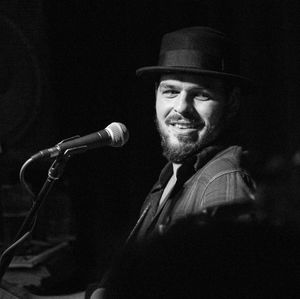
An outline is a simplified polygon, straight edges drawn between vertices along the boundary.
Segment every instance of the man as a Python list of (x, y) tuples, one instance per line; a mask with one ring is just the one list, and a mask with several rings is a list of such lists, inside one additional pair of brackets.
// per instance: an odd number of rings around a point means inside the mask
[[(240, 102), (240, 90), (251, 82), (237, 73), (238, 57), (233, 43), (222, 33), (208, 27), (192, 27), (169, 33), (163, 37), (158, 65), (141, 68), (137, 70), (137, 75), (147, 77), (156, 82), (156, 125), (160, 135), (164, 155), (169, 162), (162, 171), (158, 180), (147, 197), (142, 208), (140, 218), (127, 240), (129, 244), (135, 244), (165, 233), (177, 222), (190, 216), (194, 216), (235, 220), (242, 217), (251, 215), (251, 207), (254, 200), (254, 184), (249, 174), (242, 166), (243, 149), (235, 144), (234, 136), (236, 128), (232, 125), (237, 115)], [(102, 298), (103, 287), (110, 289), (114, 299), (114, 281), (119, 284), (112, 271), (93, 294), (91, 298)]]
[[(150, 78), (156, 85), (156, 125), (161, 137), (163, 154), (169, 162), (162, 171), (158, 180), (147, 197), (143, 206), (140, 218), (130, 235), (127, 243), (132, 244), (140, 242), (165, 233), (177, 222), (187, 217), (192, 216), (227, 219), (235, 219), (249, 214), (254, 197), (254, 184), (249, 174), (243, 167), (242, 162), (244, 154), (242, 148), (236, 145), (234, 138), (237, 129), (233, 124), (238, 112), (238, 108), (241, 103), (240, 90), (249, 84), (249, 80), (239, 75), (238, 70), (238, 57), (235, 45), (223, 33), (207, 27), (192, 27), (169, 33), (163, 36), (158, 65), (141, 68), (137, 70), (137, 75)], [(104, 288), (113, 289), (113, 270), (96, 289), (87, 291), (86, 298), (103, 298)], [(71, 294), (71, 298), (82, 298), (83, 293), (76, 296)]]
[(143, 237), (155, 231), (160, 232), (167, 229), (171, 224), (184, 217), (201, 213), (214, 213), (218, 211), (225, 211), (227, 206), (232, 205), (230, 216), (251, 204), (254, 198), (254, 183), (249, 175), (242, 165), (243, 152), (241, 147), (236, 146), (234, 138), (238, 129), (232, 125), (237, 116), (240, 103), (240, 90), (250, 82), (245, 78), (238, 75), (238, 57), (233, 43), (225, 37), (222, 33), (207, 27), (191, 27), (167, 34), (163, 37), (158, 66), (144, 67), (136, 71), (138, 76), (154, 75), (157, 80), (156, 97), (156, 124), (161, 137), (163, 153), (169, 162), (163, 170), (159, 179), (148, 196), (144, 205), (144, 216), (135, 232), (138, 238)]

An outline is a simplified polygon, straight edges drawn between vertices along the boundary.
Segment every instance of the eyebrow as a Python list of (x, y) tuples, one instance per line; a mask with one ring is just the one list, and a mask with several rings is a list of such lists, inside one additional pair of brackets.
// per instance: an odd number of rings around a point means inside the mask
[(161, 83), (160, 82), (159, 87), (168, 88), (177, 88), (179, 87), (173, 84), (167, 83)]
[[(181, 87), (171, 83), (162, 83), (164, 82), (160, 83), (158, 87), (161, 88), (165, 88), (180, 89)], [(203, 87), (199, 86), (195, 87), (191, 87), (190, 90), (197, 91), (201, 91), (201, 92), (205, 91), (209, 91), (209, 88), (204, 86)]]

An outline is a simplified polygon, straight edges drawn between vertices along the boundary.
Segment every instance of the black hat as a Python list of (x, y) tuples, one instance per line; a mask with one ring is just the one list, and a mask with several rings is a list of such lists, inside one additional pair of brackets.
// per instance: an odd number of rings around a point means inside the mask
[(247, 78), (240, 75), (239, 70), (239, 50), (237, 44), (225, 36), (224, 33), (208, 27), (191, 27), (165, 34), (162, 39), (158, 65), (156, 66), (148, 66), (140, 68), (136, 71), (137, 76), (141, 76), (165, 73), (183, 72), (188, 73), (200, 74), (228, 79), (242, 85), (248, 85), (251, 81)]

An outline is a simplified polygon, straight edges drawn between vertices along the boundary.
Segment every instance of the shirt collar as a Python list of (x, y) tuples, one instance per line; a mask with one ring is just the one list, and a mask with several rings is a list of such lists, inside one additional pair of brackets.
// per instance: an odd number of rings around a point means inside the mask
[(199, 170), (201, 168), (209, 161), (218, 153), (227, 147), (223, 145), (211, 145), (201, 150), (196, 156), (196, 160), (194, 164), (195, 171)]
[[(206, 147), (203, 149), (197, 154), (193, 156), (186, 160), (182, 166), (184, 166), (178, 169), (178, 172), (183, 171), (189, 167), (187, 166), (192, 164), (194, 168), (194, 172), (195, 172), (201, 168), (219, 152), (225, 148), (225, 146), (219, 145), (213, 145)], [(154, 186), (152, 190), (153, 191), (163, 188), (164, 188), (167, 183), (173, 174), (173, 166), (171, 162), (168, 162), (162, 170), (159, 177), (158, 181)]]

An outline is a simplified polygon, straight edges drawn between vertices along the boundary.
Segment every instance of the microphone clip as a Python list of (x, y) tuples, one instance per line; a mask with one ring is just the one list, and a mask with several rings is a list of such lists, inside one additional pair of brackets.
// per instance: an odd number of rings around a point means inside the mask
[(79, 149), (79, 151), (78, 153), (84, 152), (87, 147), (88, 146), (82, 146), (69, 149), (68, 149), (63, 152), (62, 153), (61, 146), (61, 145), (67, 142), (74, 140), (81, 137), (79, 136), (81, 135), (77, 135), (64, 139), (55, 145), (55, 147), (59, 152), (60, 153), (59, 156), (62, 155), (64, 155), (68, 153), (68, 155), (76, 154), (77, 153), (77, 149)]
[[(78, 154), (86, 151), (89, 148), (85, 145), (76, 147), (68, 148), (63, 150), (61, 147), (61, 146), (67, 142), (80, 138), (80, 135), (75, 135), (75, 136), (65, 139), (56, 144), (54, 147), (47, 150), (50, 158), (52, 158), (56, 157), (56, 158), (64, 156), (68, 156), (68, 158), (76, 154)], [(38, 152), (41, 153), (45, 151), (43, 151)]]
[(59, 150), (60, 154), (57, 156), (63, 155), (67, 155), (68, 157), (68, 158), (76, 154), (82, 153), (86, 151), (88, 148), (86, 145), (75, 147), (70, 148), (66, 149), (63, 153), (60, 146), (65, 143), (76, 139), (81, 137), (79, 136), (81, 135), (76, 135), (69, 138), (67, 138), (59, 142), (55, 147)]
[(62, 175), (67, 162), (73, 155), (81, 153), (86, 151), (87, 147), (88, 146), (78, 146), (80, 147), (76, 147), (68, 149), (63, 152), (57, 156), (55, 160), (52, 164), (48, 171), (48, 177), (52, 180), (59, 180)]

